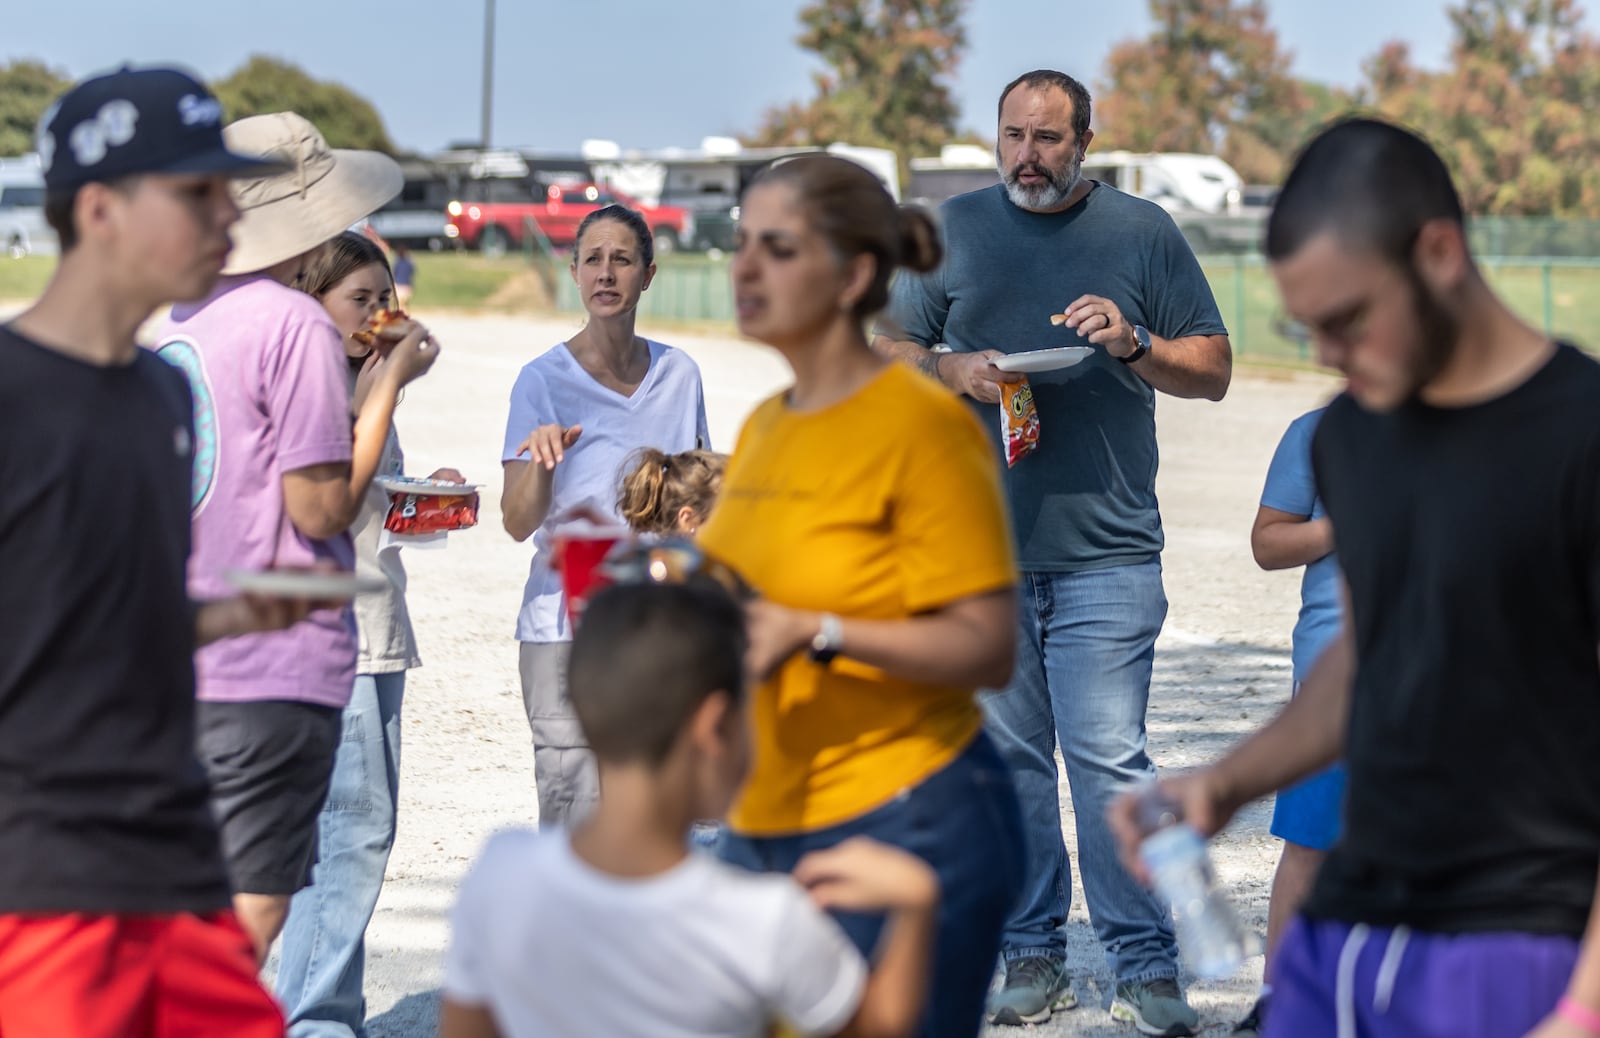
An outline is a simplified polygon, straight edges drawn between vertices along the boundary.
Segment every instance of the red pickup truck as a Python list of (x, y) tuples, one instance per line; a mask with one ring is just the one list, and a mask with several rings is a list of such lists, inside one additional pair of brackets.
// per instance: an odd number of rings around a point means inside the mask
[(556, 248), (566, 248), (575, 244), (577, 228), (585, 216), (602, 207), (617, 203), (641, 212), (651, 228), (656, 254), (669, 254), (694, 240), (694, 217), (689, 211), (673, 206), (647, 206), (608, 187), (591, 183), (550, 184), (543, 201), (515, 202), (449, 202), (445, 236), (461, 247), (480, 249), (485, 255), (496, 256), (524, 245), (530, 218)]

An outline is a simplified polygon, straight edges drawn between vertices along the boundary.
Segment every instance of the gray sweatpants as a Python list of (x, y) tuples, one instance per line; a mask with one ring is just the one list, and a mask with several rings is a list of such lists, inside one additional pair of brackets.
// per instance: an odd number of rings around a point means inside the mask
[(519, 665), (522, 693), (534, 745), (535, 777), (541, 827), (567, 826), (581, 819), (598, 800), (599, 787), (596, 763), (576, 717), (567, 692), (567, 666), (570, 642), (535, 643), (521, 642)]

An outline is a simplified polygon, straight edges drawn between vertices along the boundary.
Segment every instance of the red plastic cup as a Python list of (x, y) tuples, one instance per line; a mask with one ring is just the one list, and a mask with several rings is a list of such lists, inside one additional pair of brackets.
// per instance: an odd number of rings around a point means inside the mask
[(561, 534), (554, 539), (555, 565), (561, 575), (569, 621), (575, 628), (589, 597), (610, 583), (599, 567), (613, 547), (628, 536), (628, 531), (621, 529), (592, 529)]

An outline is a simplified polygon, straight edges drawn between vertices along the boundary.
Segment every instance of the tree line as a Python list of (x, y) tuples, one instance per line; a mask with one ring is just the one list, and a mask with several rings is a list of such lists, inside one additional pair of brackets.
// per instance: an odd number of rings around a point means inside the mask
[[(1447, 65), (1438, 71), (1420, 68), (1404, 42), (1389, 42), (1363, 63), (1359, 84), (1350, 91), (1294, 77), (1264, 0), (1147, 0), (1154, 28), (1147, 36), (1113, 44), (1094, 82), (1096, 148), (1220, 154), (1250, 183), (1275, 184), (1302, 142), (1322, 123), (1346, 113), (1375, 112), (1422, 130), (1447, 159), (1474, 214), (1600, 218), (1600, 46), (1576, 0), (1463, 0), (1446, 8), (1452, 31)], [(968, 47), (965, 20), (971, 0), (809, 0), (800, 11), (798, 44), (821, 60), (811, 97), (771, 108), (745, 140), (754, 146), (843, 142), (894, 149), (904, 163), (954, 142), (993, 144), (988, 134), (964, 130), (952, 83)], [(231, 118), (289, 108), (308, 116), (335, 147), (395, 149), (373, 104), (336, 82), (320, 80), (284, 61), (257, 55), (213, 87)], [(68, 83), (67, 75), (33, 60), (0, 66), (0, 156), (28, 151), (39, 114)]]
[[(392, 153), (396, 150), (377, 110), (372, 103), (338, 82), (319, 80), (287, 61), (255, 55), (226, 77), (209, 84), (230, 120), (277, 111), (293, 110), (315, 123), (332, 147), (371, 149)], [(0, 66), (0, 156), (16, 156), (32, 151), (38, 122), (50, 102), (69, 87), (73, 80), (64, 70), (54, 69), (37, 60), (19, 60)]]
[[(1088, 84), (1095, 97), (1096, 150), (1183, 151), (1221, 155), (1250, 183), (1276, 184), (1301, 143), (1321, 124), (1346, 113), (1378, 113), (1421, 130), (1445, 156), (1460, 184), (1469, 210), (1477, 214), (1600, 217), (1600, 47), (1575, 0), (1465, 0), (1448, 7), (1451, 41), (1447, 67), (1433, 72), (1416, 66), (1405, 43), (1392, 41), (1362, 64), (1360, 84), (1350, 91), (1296, 78), (1263, 0), (1149, 0), (1152, 32), (1111, 46), (1100, 78)], [(969, 0), (812, 0), (802, 11), (800, 45), (818, 55), (829, 70), (817, 76), (812, 99), (772, 109), (749, 139), (756, 144), (786, 144), (839, 139), (892, 148), (903, 157), (936, 155), (943, 144), (962, 139), (951, 86), (968, 41), (963, 27)]]

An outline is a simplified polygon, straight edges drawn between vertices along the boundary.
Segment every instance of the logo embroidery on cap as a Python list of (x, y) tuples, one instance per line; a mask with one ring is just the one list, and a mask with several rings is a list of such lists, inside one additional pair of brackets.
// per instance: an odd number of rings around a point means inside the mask
[(202, 98), (191, 94), (182, 96), (178, 103), (178, 110), (182, 121), (186, 126), (205, 125), (216, 125), (221, 121), (222, 109), (220, 103), (212, 98)]
[(138, 109), (132, 102), (125, 99), (117, 99), (104, 104), (93, 119), (79, 124), (71, 131), (68, 140), (78, 164), (86, 167), (98, 164), (106, 155), (110, 147), (120, 146), (132, 140), (139, 117)]

